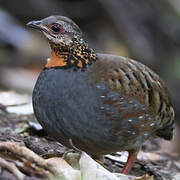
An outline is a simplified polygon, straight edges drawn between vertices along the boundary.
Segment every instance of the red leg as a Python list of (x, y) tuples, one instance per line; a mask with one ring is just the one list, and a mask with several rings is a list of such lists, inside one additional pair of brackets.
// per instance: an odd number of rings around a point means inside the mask
[(138, 152), (136, 151), (130, 151), (127, 153), (129, 153), (127, 162), (126, 163), (123, 169), (122, 173), (124, 174), (128, 174), (131, 169), (132, 166), (137, 156)]

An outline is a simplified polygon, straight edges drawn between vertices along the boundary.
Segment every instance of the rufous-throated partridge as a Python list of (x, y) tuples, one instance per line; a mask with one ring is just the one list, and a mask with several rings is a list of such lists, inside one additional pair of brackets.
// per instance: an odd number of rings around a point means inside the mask
[(35, 116), (48, 134), (67, 147), (72, 148), (69, 142), (70, 138), (76, 147), (86, 152), (90, 155), (95, 157), (100, 155), (112, 153), (119, 151), (129, 151), (128, 159), (123, 171), (124, 175), (128, 173), (143, 143), (151, 136), (158, 136), (167, 140), (171, 140), (173, 135), (174, 121), (174, 112), (169, 95), (163, 81), (159, 77), (158, 75), (149, 68), (141, 63), (128, 58), (114, 55), (96, 53), (93, 49), (89, 48), (87, 43), (84, 40), (80, 29), (71, 19), (61, 16), (51, 16), (44, 19), (36, 21), (30, 21), (27, 25), (33, 28), (40, 30), (48, 40), (52, 50), (51, 55), (39, 76), (33, 92), (33, 105)]

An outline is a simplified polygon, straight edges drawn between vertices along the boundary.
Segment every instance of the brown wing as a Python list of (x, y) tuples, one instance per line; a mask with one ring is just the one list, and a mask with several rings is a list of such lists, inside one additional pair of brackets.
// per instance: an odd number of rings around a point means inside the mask
[[(141, 104), (145, 106), (145, 110), (150, 114), (151, 114), (157, 124), (156, 135), (163, 138), (169, 140), (172, 138), (174, 125), (174, 110), (171, 103), (168, 93), (163, 81), (159, 77), (159, 76), (146, 66), (134, 60), (118, 56), (110, 55), (98, 54), (98, 59), (96, 68), (97, 68), (95, 76), (97, 82), (105, 82), (110, 89), (119, 93), (122, 97), (126, 97), (128, 100), (133, 99)], [(138, 115), (141, 113), (134, 110), (134, 114)]]

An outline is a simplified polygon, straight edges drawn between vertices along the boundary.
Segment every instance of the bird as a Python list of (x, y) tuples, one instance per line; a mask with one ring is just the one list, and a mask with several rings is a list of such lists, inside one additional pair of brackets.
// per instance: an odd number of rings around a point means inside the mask
[(40, 20), (30, 21), (27, 26), (41, 31), (49, 43), (51, 50), (51, 55), (40, 74), (35, 85), (32, 95), (33, 108), (35, 116), (46, 132), (56, 140), (68, 148), (73, 148), (70, 139), (74, 146), (90, 155), (92, 157), (99, 157), (106, 154), (110, 154), (119, 151), (128, 151), (128, 159), (122, 171), (123, 174), (128, 174), (144, 142), (151, 137), (159, 137), (169, 141), (173, 138), (174, 120), (174, 111), (170, 96), (166, 86), (162, 79), (152, 70), (145, 65), (139, 62), (129, 58), (115, 55), (98, 53), (93, 49), (89, 47), (87, 42), (84, 40), (82, 31), (76, 23), (68, 17), (62, 16), (50, 16)]

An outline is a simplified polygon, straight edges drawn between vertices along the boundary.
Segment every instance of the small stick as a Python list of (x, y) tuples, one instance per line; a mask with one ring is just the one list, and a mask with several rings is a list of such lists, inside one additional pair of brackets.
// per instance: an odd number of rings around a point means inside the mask
[(16, 155), (18, 155), (23, 161), (23, 158), (38, 165), (38, 166), (43, 167), (49, 171), (52, 172), (54, 171), (53, 167), (42, 158), (36, 154), (32, 151), (27, 148), (19, 143), (15, 142), (4, 142), (0, 141), (0, 151), (5, 150), (7, 150), (11, 152)]
[(14, 164), (7, 161), (0, 157), (0, 165), (1, 167), (6, 169), (14, 174), (19, 180), (23, 180), (25, 176), (22, 172), (19, 171), (19, 170)]

